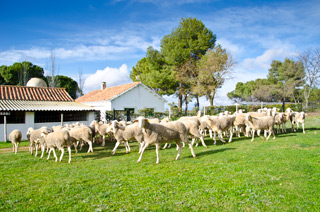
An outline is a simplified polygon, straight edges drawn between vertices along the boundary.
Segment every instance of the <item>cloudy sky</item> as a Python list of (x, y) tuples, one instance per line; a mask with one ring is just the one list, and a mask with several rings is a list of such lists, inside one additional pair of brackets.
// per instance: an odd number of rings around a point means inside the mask
[[(76, 80), (80, 69), (85, 77), (85, 93), (99, 88), (102, 81), (106, 81), (108, 86), (112, 86), (131, 82), (129, 75), (130, 71), (137, 61), (144, 57), (148, 46), (160, 49), (160, 41), (163, 36), (170, 33), (173, 28), (177, 27), (181, 18), (192, 17), (199, 19), (217, 36), (217, 42), (232, 53), (237, 62), (232, 72), (232, 77), (218, 92), (214, 103), (218, 105), (230, 103), (226, 96), (227, 92), (234, 90), (236, 83), (240, 81), (244, 82), (258, 78), (265, 78), (272, 60), (282, 60), (287, 57), (292, 58), (296, 57), (300, 52), (320, 46), (320, 0), (306, 1), (295, 0), (289, 1), (233, 0), (115, 0), (107, 1), (97, 0), (93, 1), (63, 0), (48, 1), (38, 0), (19, 1), (11, 0), (0, 0), (0, 7), (0, 65), (11, 65), (15, 62), (29, 61), (48, 70), (50, 62), (50, 52), (54, 52), (59, 70), (59, 74), (69, 76)], [(201, 106), (209, 105), (205, 98), (201, 98)], [(176, 100), (172, 97), (166, 97), (170, 103)]]

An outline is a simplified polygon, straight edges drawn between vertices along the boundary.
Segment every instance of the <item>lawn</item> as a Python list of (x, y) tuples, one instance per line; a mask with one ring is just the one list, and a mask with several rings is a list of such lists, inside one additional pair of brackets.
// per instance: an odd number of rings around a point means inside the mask
[[(123, 145), (119, 147), (115, 156), (110, 155), (115, 143), (108, 143), (106, 147), (94, 146), (94, 152), (87, 154), (85, 149), (75, 155), (73, 150), (71, 165), (67, 163), (67, 155), (62, 162), (55, 163), (53, 157), (48, 160), (32, 156), (26, 151), (19, 151), (16, 156), (11, 152), (0, 151), (0, 211), (153, 211), (320, 211), (320, 116), (307, 117), (306, 124), (306, 135), (301, 132), (280, 134), (275, 140), (263, 141), (256, 136), (254, 143), (247, 138), (239, 138), (235, 137), (233, 143), (213, 145), (212, 139), (205, 138), (208, 148), (200, 146), (194, 148), (197, 158), (193, 159), (189, 149), (185, 147), (179, 160), (174, 160), (177, 153), (175, 148), (160, 151), (160, 164), (156, 164), (155, 146), (148, 147), (140, 163), (136, 163), (138, 156), (138, 143), (131, 143), (131, 153), (127, 154)], [(0, 148), (8, 148), (12, 145), (1, 143)], [(25, 147), (28, 142), (22, 142)]]

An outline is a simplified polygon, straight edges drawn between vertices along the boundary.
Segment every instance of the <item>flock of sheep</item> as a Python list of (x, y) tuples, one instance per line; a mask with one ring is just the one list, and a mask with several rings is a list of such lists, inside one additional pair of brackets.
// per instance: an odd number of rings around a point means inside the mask
[[(149, 119), (142, 117), (138, 117), (134, 122), (116, 121), (112, 121), (107, 124), (94, 121), (88, 126), (77, 123), (72, 125), (56, 126), (51, 128), (45, 127), (38, 129), (29, 128), (27, 132), (27, 136), (30, 143), (29, 150), (32, 155), (34, 149), (37, 157), (38, 149), (41, 148), (41, 159), (46, 149), (48, 151), (48, 160), (52, 151), (57, 163), (58, 159), (54, 149), (61, 150), (60, 161), (62, 160), (64, 153), (64, 147), (67, 147), (69, 158), (68, 162), (71, 163), (71, 146), (73, 145), (77, 154), (78, 144), (81, 148), (85, 144), (89, 144), (88, 153), (93, 152), (92, 143), (101, 141), (102, 146), (105, 146), (105, 140), (107, 135), (112, 135), (116, 142), (111, 154), (115, 154), (118, 147), (121, 143), (124, 143), (127, 154), (130, 150), (129, 141), (137, 141), (140, 145), (139, 151), (140, 156), (137, 162), (141, 161), (144, 152), (147, 147), (153, 143), (156, 147), (156, 154), (157, 158), (156, 163), (159, 163), (159, 150), (161, 145), (164, 144), (164, 149), (169, 147), (172, 142), (176, 142), (178, 153), (175, 160), (179, 158), (183, 145), (188, 144), (193, 157), (196, 157), (193, 148), (195, 141), (197, 147), (199, 139), (204, 147), (207, 147), (204, 141), (204, 137), (208, 131), (211, 137), (216, 145), (216, 133), (220, 140), (225, 143), (224, 136), (230, 137), (228, 142), (232, 142), (232, 137), (235, 132), (238, 137), (242, 132), (246, 137), (252, 136), (253, 142), (255, 133), (263, 139), (265, 138), (259, 134), (263, 131), (267, 141), (272, 134), (275, 140), (275, 128), (277, 128), (277, 133), (286, 132), (285, 122), (291, 121), (292, 127), (292, 131), (296, 131), (293, 125), (297, 124), (297, 130), (301, 122), (304, 134), (305, 112), (294, 112), (289, 108), (283, 113), (277, 112), (276, 108), (270, 109), (264, 108), (257, 111), (245, 113), (241, 110), (231, 115), (228, 111), (221, 113), (217, 116), (201, 116), (201, 111), (195, 116), (186, 116), (174, 121), (169, 121), (168, 117), (161, 120), (157, 119)], [(9, 135), (9, 139), (13, 145), (13, 152), (17, 153), (18, 148), (22, 135), (21, 131), (17, 130), (13, 130)], [(191, 143), (188, 138), (192, 139)]]

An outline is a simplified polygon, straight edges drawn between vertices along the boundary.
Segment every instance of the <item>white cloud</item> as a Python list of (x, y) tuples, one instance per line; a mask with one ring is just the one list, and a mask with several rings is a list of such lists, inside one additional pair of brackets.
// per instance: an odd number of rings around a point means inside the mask
[(89, 92), (90, 91), (100, 89), (101, 84), (102, 82), (106, 82), (108, 88), (109, 87), (114, 86), (122, 84), (130, 83), (131, 81), (130, 76), (129, 78), (130, 72), (126, 64), (122, 64), (119, 68), (115, 68), (107, 67), (102, 70), (98, 70), (93, 74), (89, 75), (85, 80), (84, 85), (85, 93)]

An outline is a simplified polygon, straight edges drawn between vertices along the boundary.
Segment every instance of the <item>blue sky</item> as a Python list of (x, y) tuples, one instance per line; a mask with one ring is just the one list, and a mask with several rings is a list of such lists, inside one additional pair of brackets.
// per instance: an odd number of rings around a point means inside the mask
[[(217, 41), (233, 55), (237, 62), (232, 72), (232, 76), (218, 92), (214, 103), (218, 105), (231, 103), (227, 100), (226, 93), (234, 89), (236, 83), (266, 77), (270, 65), (273, 59), (282, 60), (287, 57), (294, 58), (301, 52), (314, 48), (319, 48), (320, 28), (320, 1), (258, 1), (244, 0), (240, 1), (216, 0), (145, 0), (81, 1), (69, 0), (43, 1), (30, 0), (26, 1), (0, 0), (1, 11), (0, 16), (0, 65), (7, 65), (27, 60), (48, 70), (50, 53), (54, 52), (59, 70), (59, 74), (69, 76), (75, 79), (81, 69), (86, 80), (84, 86), (86, 92), (99, 88), (102, 81), (106, 81), (108, 86), (122, 84), (130, 82), (129, 73), (138, 60), (144, 57), (148, 46), (160, 49), (160, 39), (178, 25), (181, 18), (194, 17), (202, 21), (217, 37)], [(204, 97), (201, 101), (201, 106), (210, 105)], [(166, 97), (171, 102), (176, 100), (172, 97)]]

